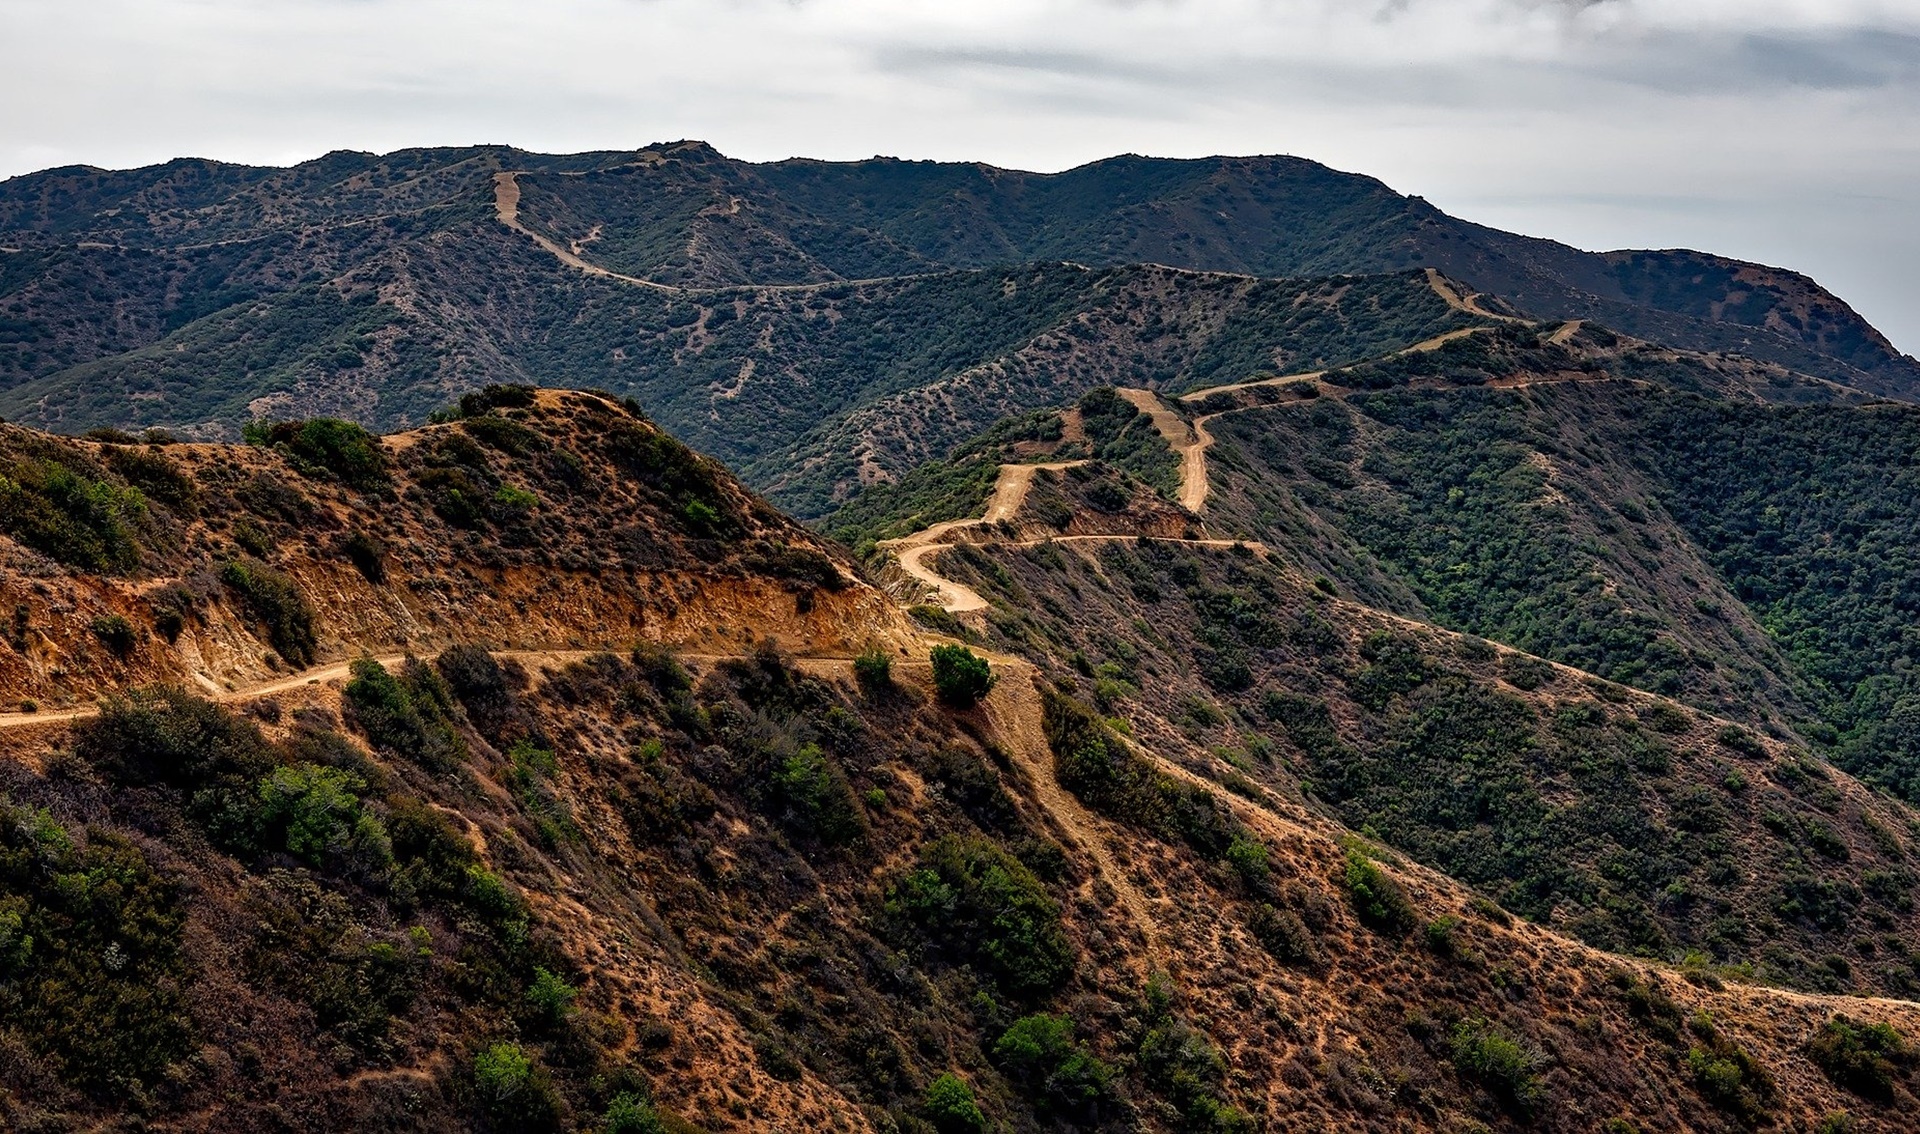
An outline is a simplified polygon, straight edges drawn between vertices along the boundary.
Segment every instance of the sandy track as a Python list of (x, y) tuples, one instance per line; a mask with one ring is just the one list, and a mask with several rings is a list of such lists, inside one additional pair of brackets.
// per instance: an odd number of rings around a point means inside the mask
[(1463, 293), (1455, 289), (1452, 285), (1437, 269), (1430, 267), (1426, 269), (1427, 281), (1437, 295), (1452, 308), (1478, 317), (1513, 323), (1527, 323), (1531, 321), (1519, 317), (1495, 313), (1479, 305), (1479, 293)]
[(966, 613), (986, 609), (989, 604), (979, 593), (959, 582), (940, 575), (924, 563), (925, 557), (952, 548), (952, 544), (935, 543), (914, 546), (900, 552), (898, 558), (901, 568), (913, 578), (934, 588), (940, 606), (952, 613)]
[[(292, 674), (232, 690), (206, 688), (200, 691), (206, 699), (218, 702), (242, 702), (309, 686), (344, 680), (357, 658), (331, 662)], [(0, 713), (0, 729), (35, 727), (91, 718), (99, 715), (101, 707), (97, 704), (50, 711)], [(583, 659), (603, 650), (545, 650), (492, 651), (495, 657), (529, 663), (563, 663)], [(410, 655), (401, 652), (371, 655), (372, 659), (387, 667), (400, 665)], [(607, 649), (625, 649), (620, 646)]]
[(944, 536), (959, 529), (1011, 521), (1023, 507), (1035, 475), (1041, 470), (1060, 470), (1087, 463), (1075, 461), (1001, 465), (994, 489), (981, 517), (939, 522), (909, 536), (880, 542), (878, 546), (895, 552), (900, 566), (911, 577), (933, 588), (937, 593), (940, 606), (952, 613), (962, 613), (984, 609), (989, 605), (985, 599), (969, 587), (940, 575), (925, 563), (927, 558), (953, 546), (952, 542), (942, 542)]
[(1003, 673), (982, 706), (990, 724), (1030, 783), (1036, 802), (1094, 862), (1098, 876), (1110, 886), (1144, 937), (1147, 955), (1155, 966), (1165, 963), (1148, 902), (1136, 888), (1124, 867), (1113, 858), (1100, 820), (1060, 786), (1054, 772), (1052, 750), (1045, 737), (1043, 709), (1034, 683), (1040, 676), (1032, 664), (1020, 659), (996, 659)]
[(1179, 502), (1189, 512), (1198, 513), (1204, 506), (1209, 490), (1206, 467), (1205, 452), (1212, 442), (1211, 435), (1206, 433), (1200, 421), (1190, 425), (1152, 391), (1135, 388), (1120, 388), (1115, 391), (1141, 412), (1147, 415), (1168, 445), (1181, 460)]
[(531, 239), (542, 248), (569, 266), (586, 273), (663, 291), (676, 291), (680, 289), (641, 278), (617, 273), (593, 264), (583, 259), (570, 249), (522, 224), (518, 219), (518, 208), (520, 193), (516, 172), (499, 172), (494, 175), (496, 217), (502, 224)]

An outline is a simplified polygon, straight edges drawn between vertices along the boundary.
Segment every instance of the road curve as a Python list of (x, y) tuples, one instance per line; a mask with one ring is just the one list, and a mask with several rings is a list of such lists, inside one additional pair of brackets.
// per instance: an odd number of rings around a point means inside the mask
[(986, 609), (988, 602), (971, 588), (938, 574), (924, 560), (953, 546), (951, 542), (942, 542), (944, 536), (959, 529), (1011, 521), (1023, 507), (1035, 475), (1041, 470), (1061, 470), (1088, 463), (1083, 460), (1001, 465), (995, 485), (981, 517), (943, 521), (908, 536), (879, 542), (876, 546), (894, 552), (903, 572), (936, 590), (940, 606), (952, 613), (962, 613)]
[(1119, 388), (1115, 391), (1142, 413), (1147, 415), (1168, 445), (1180, 459), (1179, 504), (1189, 512), (1197, 513), (1203, 508), (1209, 491), (1205, 454), (1212, 441), (1199, 422), (1189, 425), (1153, 391), (1136, 388)]

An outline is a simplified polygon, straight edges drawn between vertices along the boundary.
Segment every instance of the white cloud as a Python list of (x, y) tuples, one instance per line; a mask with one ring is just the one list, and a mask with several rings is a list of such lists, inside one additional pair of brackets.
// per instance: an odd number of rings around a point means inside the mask
[(832, 0), (0, 0), (0, 42), (10, 46), (0, 77), (0, 176), (70, 161), (122, 167), (187, 154), (285, 164), (329, 150), (493, 141), (546, 150), (629, 148), (659, 140), (698, 136), (739, 157), (853, 157), (882, 153), (1057, 169), (1113, 153), (1291, 152), (1375, 175), (1470, 218), (1594, 246), (1689, 244), (1784, 263), (1821, 277), (1909, 347), (1920, 347), (1920, 88), (1920, 0)]

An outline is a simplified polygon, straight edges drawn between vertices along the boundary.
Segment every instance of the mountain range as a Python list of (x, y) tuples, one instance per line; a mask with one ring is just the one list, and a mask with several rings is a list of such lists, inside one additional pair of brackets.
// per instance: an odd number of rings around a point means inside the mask
[(285, 170), (182, 161), (139, 171), (52, 170), (0, 183), (0, 719), (0, 1129), (1052, 1132), (1457, 1131), (1906, 1131), (1920, 1104), (1920, 562), (1920, 366), (1806, 277), (1693, 252), (1589, 253), (1462, 222), (1372, 181), (1292, 158), (1113, 159), (1055, 175), (906, 161), (745, 163), (684, 143), (560, 158), (495, 147), (333, 155)]
[[(1913, 396), (1920, 367), (1818, 284), (1791, 272), (1690, 252), (1591, 253), (1462, 222), (1378, 182), (1294, 158), (1112, 159), (1055, 175), (1026, 174), (967, 163), (734, 161), (699, 143), (552, 157), (498, 147), (332, 155), (285, 170), (184, 161), (128, 172), (60, 168), (0, 184), (0, 414), (64, 431), (163, 425), (196, 437), (231, 437), (252, 417), (339, 413), (385, 429), (417, 424), (459, 392), (490, 381), (597, 387), (640, 398), (661, 422), (800, 514), (815, 517), (1014, 412), (1070, 398), (1109, 379), (1178, 392), (1230, 369), (1303, 370), (1371, 357), (1460, 315), (1392, 279), (1429, 267), (1539, 319), (1589, 319), (1678, 348), (1744, 355), (1886, 398)], [(1316, 325), (1282, 327), (1272, 315), (1288, 303)], [(1292, 301), (1307, 293), (1341, 297), (1319, 312)]]

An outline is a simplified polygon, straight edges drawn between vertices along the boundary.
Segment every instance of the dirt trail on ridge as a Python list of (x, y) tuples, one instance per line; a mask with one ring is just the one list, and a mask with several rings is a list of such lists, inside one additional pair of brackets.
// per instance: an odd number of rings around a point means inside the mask
[(584, 260), (572, 250), (522, 224), (518, 219), (518, 209), (520, 194), (516, 173), (503, 171), (494, 174), (494, 182), (496, 217), (503, 225), (531, 239), (542, 248), (569, 266), (586, 273), (663, 291), (676, 291), (680, 289), (641, 278), (613, 272)]
[(1483, 318), (1513, 323), (1527, 323), (1531, 321), (1516, 316), (1500, 314), (1488, 310), (1479, 305), (1480, 293), (1461, 293), (1436, 268), (1428, 267), (1426, 271), (1427, 281), (1436, 294), (1451, 307), (1456, 310)]
[(1197, 513), (1203, 508), (1208, 492), (1205, 451), (1212, 443), (1211, 435), (1205, 432), (1201, 422), (1190, 424), (1171, 408), (1153, 391), (1136, 388), (1117, 388), (1117, 393), (1150, 419), (1165, 441), (1181, 459), (1179, 503), (1190, 512)]
[(1134, 885), (1125, 867), (1113, 858), (1101, 822), (1059, 785), (1055, 776), (1052, 752), (1044, 733), (1044, 712), (1035, 685), (1039, 671), (1022, 659), (995, 659), (1001, 677), (983, 704), (988, 721), (1030, 783), (1036, 801), (1087, 854), (1097, 866), (1097, 875), (1109, 885), (1143, 934), (1149, 959), (1157, 967), (1165, 962), (1148, 902)]
[[(266, 681), (233, 689), (206, 688), (200, 692), (207, 700), (226, 703), (247, 701), (311, 685), (323, 684), (347, 678), (357, 657), (328, 663)], [(50, 725), (91, 718), (100, 715), (100, 705), (96, 704), (49, 711), (0, 713), (0, 730)], [(563, 650), (508, 650), (492, 651), (495, 657), (513, 659), (525, 663), (564, 663), (582, 659), (603, 651), (567, 649)], [(386, 668), (402, 664), (410, 654), (402, 652), (366, 655)]]

